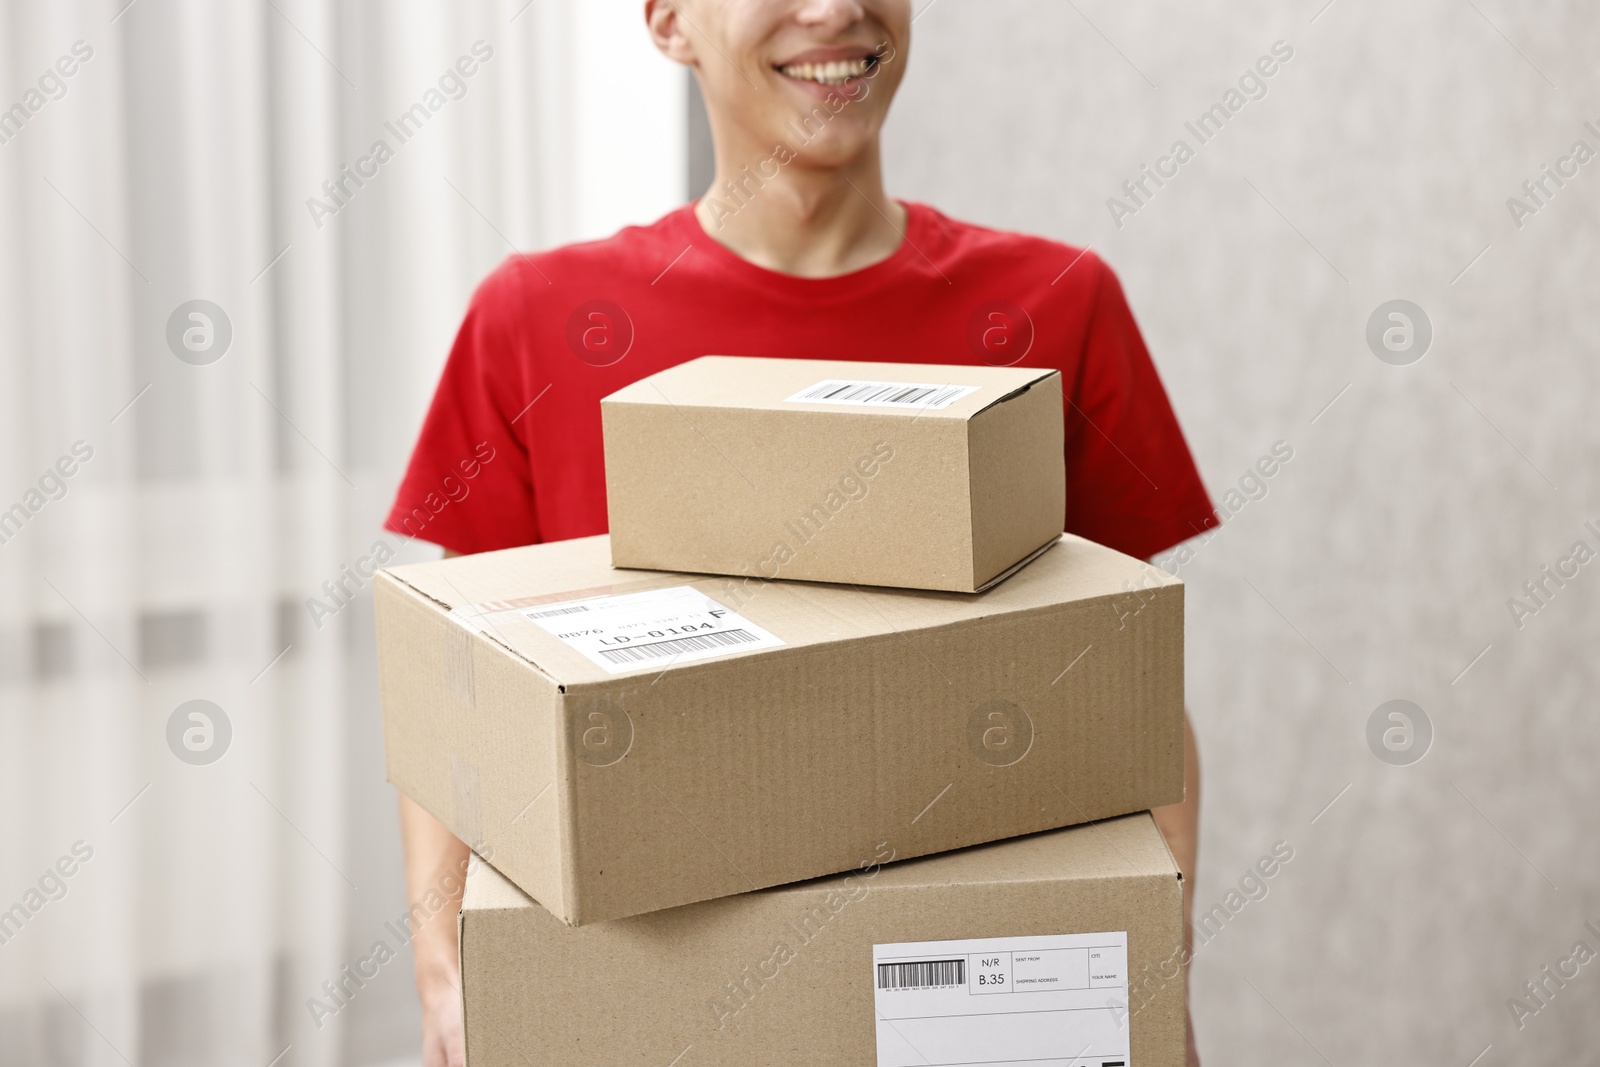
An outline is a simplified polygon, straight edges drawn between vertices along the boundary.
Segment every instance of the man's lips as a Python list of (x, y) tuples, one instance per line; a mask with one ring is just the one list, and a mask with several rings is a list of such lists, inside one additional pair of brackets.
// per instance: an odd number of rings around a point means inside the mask
[(791, 55), (773, 65), (780, 69), (787, 66), (805, 63), (821, 63), (857, 60), (875, 56), (881, 51), (881, 47), (862, 44), (843, 44), (830, 46), (821, 46)]

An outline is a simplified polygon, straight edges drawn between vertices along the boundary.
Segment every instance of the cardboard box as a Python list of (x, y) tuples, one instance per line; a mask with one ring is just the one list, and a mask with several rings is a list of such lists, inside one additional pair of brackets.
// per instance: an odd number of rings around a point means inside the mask
[(707, 356), (652, 375), (601, 401), (613, 561), (616, 566), (970, 592), (991, 586), (1062, 532), (1065, 509), (1062, 387), (1059, 373), (1048, 369), (844, 362)]
[(589, 1067), (641, 1064), (686, 1067), (921, 1067), (926, 1064), (1027, 1063), (1053, 1067), (1181, 1067), (1185, 1061), (1185, 994), (1182, 953), (1181, 880), (1152, 818), (1142, 814), (927, 858), (876, 866), (894, 847), (887, 841), (853, 874), (735, 896), (578, 929), (565, 927), (493, 870), (481, 864), (469, 876), (459, 922), (468, 1067), (524, 1067), (533, 1062)]
[(1060, 543), (1005, 583), (978, 596), (613, 570), (604, 536), (391, 568), (374, 581), (388, 778), (470, 844), (491, 848), (500, 871), (571, 924), (599, 921), (848, 870), (892, 832), (900, 857), (922, 855), (1177, 802), (1182, 796), (1183, 598), (1179, 580), (1109, 549), (1066, 535)]

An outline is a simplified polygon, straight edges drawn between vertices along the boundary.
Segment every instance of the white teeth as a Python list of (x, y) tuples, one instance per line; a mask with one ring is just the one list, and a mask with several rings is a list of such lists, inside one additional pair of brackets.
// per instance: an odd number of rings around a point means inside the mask
[(780, 69), (787, 76), (803, 80), (809, 80), (832, 86), (838, 86), (853, 78), (865, 76), (869, 66), (868, 60), (837, 61), (817, 64), (810, 63), (794, 64)]

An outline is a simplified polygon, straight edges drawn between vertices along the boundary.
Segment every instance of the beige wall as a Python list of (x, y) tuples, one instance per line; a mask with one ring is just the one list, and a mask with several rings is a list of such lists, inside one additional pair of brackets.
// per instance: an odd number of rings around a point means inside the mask
[[(939, 0), (917, 18), (910, 73), (887, 136), (891, 189), (969, 219), (1092, 245), (1119, 271), (1213, 494), (1219, 496), (1280, 439), (1295, 455), (1180, 573), (1190, 582), (1189, 693), (1206, 767), (1200, 905), (1211, 906), (1280, 839), (1295, 858), (1199, 952), (1195, 1009), (1210, 1064), (1409, 1062), (1490, 1064), (1578, 1062), (1600, 1044), (1600, 958), (1517, 1030), (1506, 1000), (1581, 939), (1600, 952), (1600, 868), (1594, 846), (1600, 762), (1600, 560), (1587, 566), (1518, 631), (1506, 604), (1522, 583), (1600, 527), (1597, 306), (1600, 158), (1517, 229), (1504, 201), (1581, 138), (1600, 151), (1600, 82), (1591, 59), (1600, 10), (1569, 0), (1528, 7), (1499, 0), (1383, 5), (1361, 0), (1217, 3), (1119, 4), (1103, 0)], [(1104, 202), (1145, 163), (1154, 164), (1184, 129), (1278, 39), (1294, 57), (1139, 211), (1116, 228)], [(1392, 297), (1416, 301), (1435, 326), (1431, 351), (1409, 367), (1380, 363), (1363, 340), (1368, 315)], [(1381, 763), (1365, 741), (1368, 715), (1392, 697), (1416, 701), (1435, 728), (1431, 752), (1410, 767)]]

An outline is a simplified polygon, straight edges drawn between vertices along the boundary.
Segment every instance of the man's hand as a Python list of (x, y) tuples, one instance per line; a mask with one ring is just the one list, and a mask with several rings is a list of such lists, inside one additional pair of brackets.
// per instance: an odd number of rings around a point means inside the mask
[(463, 1018), (458, 984), (453, 987), (445, 982), (439, 982), (436, 987), (421, 994), (423, 1047), (422, 1067), (465, 1067)]
[[(434, 817), (403, 794), (399, 799), (402, 840), (404, 845), (407, 899), (413, 913), (424, 917), (413, 931), (414, 970), (422, 1013), (422, 1067), (466, 1067), (457, 920), (470, 856), (468, 848)], [(428, 897), (443, 898), (446, 905), (436, 911), (426, 903)], [(460, 554), (446, 549), (445, 558)]]
[(400, 796), (400, 821), (405, 854), (408, 904), (417, 920), (412, 939), (416, 982), (422, 1011), (423, 1035), (423, 1067), (465, 1067), (465, 1059), (457, 919), (470, 855), (467, 847), (440, 822), (405, 795)]

